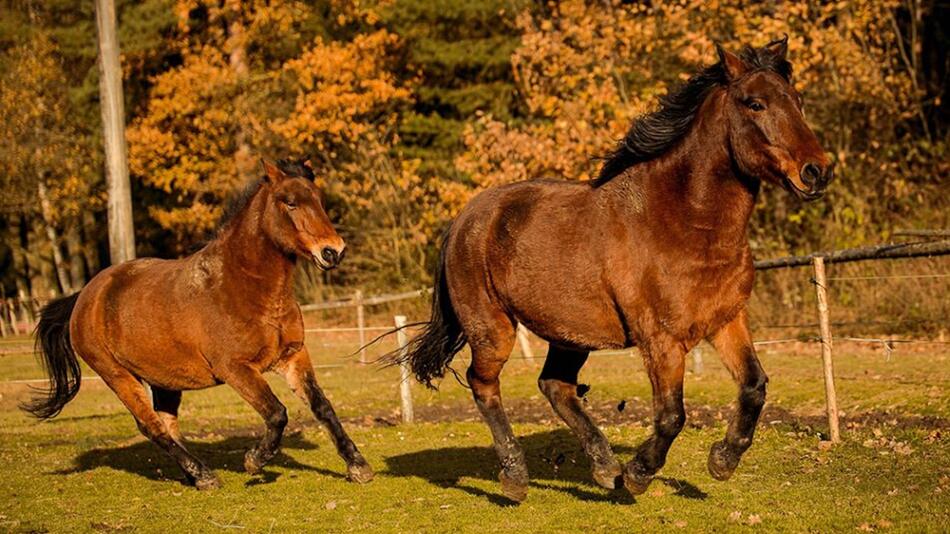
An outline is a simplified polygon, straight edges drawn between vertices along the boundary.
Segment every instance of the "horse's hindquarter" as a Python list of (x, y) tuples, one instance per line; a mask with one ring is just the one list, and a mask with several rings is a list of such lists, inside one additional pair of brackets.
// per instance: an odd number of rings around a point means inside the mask
[(475, 199), (460, 215), (453, 229), (447, 261), (447, 275), (455, 306), (466, 306), (466, 295), (479, 290), (472, 280), (480, 280), (509, 313), (538, 335), (553, 343), (584, 348), (607, 348), (624, 346), (627, 342), (625, 329), (617, 313), (603, 274), (604, 262), (603, 229), (590, 187), (587, 183), (533, 181), (516, 184), (487, 191)]
[(208, 324), (202, 312), (208, 305), (209, 288), (197, 282), (192, 267), (194, 256), (181, 260), (142, 259), (128, 262), (105, 270), (94, 278), (82, 291), (73, 315), (71, 330), (74, 347), (87, 363), (100, 374), (109, 372), (117, 364), (151, 384), (175, 390), (197, 389), (218, 384), (200, 349), (207, 332), (215, 328), (215, 324)]

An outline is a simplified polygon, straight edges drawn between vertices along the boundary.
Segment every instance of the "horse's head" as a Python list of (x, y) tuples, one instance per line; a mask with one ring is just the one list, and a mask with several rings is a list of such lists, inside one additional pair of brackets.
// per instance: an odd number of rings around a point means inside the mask
[(345, 244), (332, 225), (324, 208), (322, 194), (313, 182), (314, 176), (309, 161), (297, 162), (282, 161), (275, 163), (263, 159), (264, 185), (269, 191), (261, 223), (265, 234), (280, 248), (288, 253), (309, 258), (324, 270), (335, 268), (343, 259)]
[(763, 179), (781, 185), (801, 199), (812, 200), (819, 198), (833, 177), (834, 164), (821, 147), (816, 136), (806, 123), (803, 113), (801, 96), (791, 84), (791, 66), (786, 59), (787, 37), (757, 49), (746, 47), (738, 56), (716, 46), (727, 83), (724, 112), (727, 119), (732, 157), (738, 168), (744, 175)]

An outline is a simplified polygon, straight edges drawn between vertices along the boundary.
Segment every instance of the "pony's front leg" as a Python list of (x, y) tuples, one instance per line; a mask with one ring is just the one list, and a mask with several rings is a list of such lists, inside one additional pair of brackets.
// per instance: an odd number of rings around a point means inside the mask
[(653, 391), (654, 434), (638, 447), (634, 458), (623, 469), (624, 486), (635, 496), (645, 492), (657, 471), (664, 465), (669, 448), (684, 426), (686, 417), (683, 401), (683, 386), (685, 351), (682, 344), (671, 341), (667, 343), (649, 343), (641, 348), (645, 365), (649, 375)]
[(332, 406), (317, 383), (310, 358), (306, 348), (303, 348), (278, 364), (278, 368), (295, 394), (308, 405), (318, 421), (323, 424), (330, 434), (339, 453), (347, 465), (348, 477), (351, 481), (362, 483), (370, 482), (374, 477), (374, 472), (343, 428)]
[(751, 445), (756, 425), (765, 401), (768, 378), (757, 358), (748, 328), (746, 314), (744, 309), (739, 315), (717, 332), (710, 340), (739, 387), (737, 410), (730, 422), (725, 439), (712, 445), (708, 462), (708, 470), (716, 480), (726, 480), (730, 478), (739, 463), (741, 456)]
[(246, 471), (250, 474), (256, 474), (260, 473), (264, 465), (276, 455), (279, 449), (284, 429), (288, 421), (287, 410), (274, 394), (260, 371), (244, 364), (233, 363), (220, 374), (223, 381), (230, 386), (247, 402), (257, 411), (264, 420), (266, 427), (264, 435), (259, 444), (246, 452), (244, 465)]

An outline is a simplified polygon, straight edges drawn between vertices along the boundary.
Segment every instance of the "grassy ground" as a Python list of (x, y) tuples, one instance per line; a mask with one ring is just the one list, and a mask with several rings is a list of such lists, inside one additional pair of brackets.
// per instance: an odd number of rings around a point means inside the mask
[[(626, 492), (602, 490), (590, 481), (589, 466), (576, 441), (553, 414), (534, 384), (540, 364), (513, 358), (502, 378), (506, 399), (529, 460), (532, 483), (527, 501), (515, 507), (500, 495), (488, 429), (479, 421), (466, 391), (449, 379), (437, 394), (413, 385), (418, 423), (398, 425), (397, 374), (340, 359), (347, 347), (324, 347), (311, 340), (321, 382), (352, 436), (377, 471), (377, 479), (365, 487), (348, 483), (330, 441), (278, 379), (272, 383), (291, 411), (291, 422), (281, 455), (258, 477), (242, 473), (242, 456), (263, 428), (256, 414), (226, 387), (185, 394), (180, 420), (191, 449), (218, 472), (225, 487), (205, 494), (183, 484), (177, 466), (140, 436), (130, 416), (100, 380), (86, 380), (79, 395), (58, 418), (40, 424), (15, 408), (30, 392), (22, 380), (42, 376), (31, 356), (22, 353), (0, 356), (0, 531), (178, 531), (269, 532), (318, 531), (477, 532), (501, 528), (516, 531), (654, 531), (664, 528), (687, 531), (945, 531), (950, 523), (950, 353), (943, 344), (912, 350), (903, 346), (888, 359), (882, 351), (841, 344), (836, 355), (839, 402), (844, 415), (845, 443), (833, 448), (823, 447), (823, 388), (816, 346), (802, 345), (760, 352), (771, 379), (768, 404), (753, 445), (732, 481), (716, 483), (705, 470), (708, 446), (723, 435), (735, 389), (721, 365), (707, 356), (704, 373), (687, 376), (688, 425), (671, 449), (667, 465), (647, 493), (634, 500)], [(636, 356), (593, 356), (581, 376), (592, 388), (586, 401), (623, 462), (630, 459), (634, 446), (649, 435), (649, 385)]]

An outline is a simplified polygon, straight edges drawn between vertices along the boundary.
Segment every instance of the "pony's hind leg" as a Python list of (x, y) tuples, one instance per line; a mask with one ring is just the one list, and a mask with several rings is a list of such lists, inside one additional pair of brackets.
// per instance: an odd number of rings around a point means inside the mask
[(346, 463), (350, 480), (360, 483), (366, 483), (372, 480), (374, 476), (373, 470), (343, 428), (332, 406), (317, 383), (307, 349), (303, 348), (278, 365), (278, 370), (282, 373), (291, 388), (297, 396), (307, 403), (317, 420), (322, 423), (329, 432), (340, 455)]
[(671, 340), (665, 343), (654, 342), (642, 347), (644, 363), (650, 379), (653, 392), (654, 434), (638, 447), (634, 458), (624, 468), (623, 476), (625, 488), (636, 496), (645, 492), (657, 471), (664, 465), (669, 448), (684, 426), (686, 417), (683, 401), (683, 388), (684, 364), (686, 351), (680, 343)]
[(616, 488), (622, 473), (621, 466), (614, 456), (607, 439), (584, 410), (582, 403), (577, 394), (577, 383), (578, 373), (588, 358), (588, 352), (571, 350), (551, 344), (549, 348), (548, 354), (538, 382), (540, 389), (548, 399), (553, 409), (572, 430), (581, 442), (583, 449), (592, 462), (593, 478), (600, 486), (610, 489)]
[(747, 325), (745, 311), (734, 319), (712, 337), (711, 341), (739, 387), (737, 410), (729, 424), (725, 439), (714, 444), (711, 449), (708, 461), (708, 471), (717, 480), (728, 480), (738, 465), (742, 455), (751, 445), (755, 428), (765, 400), (768, 378), (758, 361)]
[(96, 369), (106, 383), (131, 412), (141, 432), (175, 459), (186, 476), (199, 490), (214, 489), (220, 487), (220, 482), (216, 475), (199, 460), (185, 449), (179, 440), (174, 437), (166, 424), (150, 404), (146, 391), (142, 383), (125, 369), (117, 365), (105, 373), (100, 367)]
[(514, 434), (502, 404), (499, 376), (512, 350), (515, 338), (515, 325), (507, 316), (501, 315), (492, 323), (480, 322), (481, 328), (476, 332), (467, 332), (472, 352), (472, 361), (467, 373), (467, 378), (472, 390), (476, 405), (492, 433), (494, 447), (500, 461), (502, 469), (499, 475), (504, 495), (516, 502), (521, 502), (526, 498), (529, 479), (524, 453)]
[(151, 386), (153, 401), (153, 406), (159, 417), (165, 425), (172, 438), (180, 444), (184, 443), (180, 430), (178, 420), (178, 413), (182, 395), (181, 391), (167, 390), (155, 386)]
[(264, 435), (258, 445), (246, 452), (244, 464), (245, 470), (250, 474), (259, 474), (266, 463), (274, 457), (279, 450), (281, 439), (288, 420), (286, 408), (272, 391), (260, 371), (249, 366), (240, 364), (234, 364), (221, 373), (222, 380), (231, 387), (247, 402), (253, 407), (264, 420), (266, 427)]

